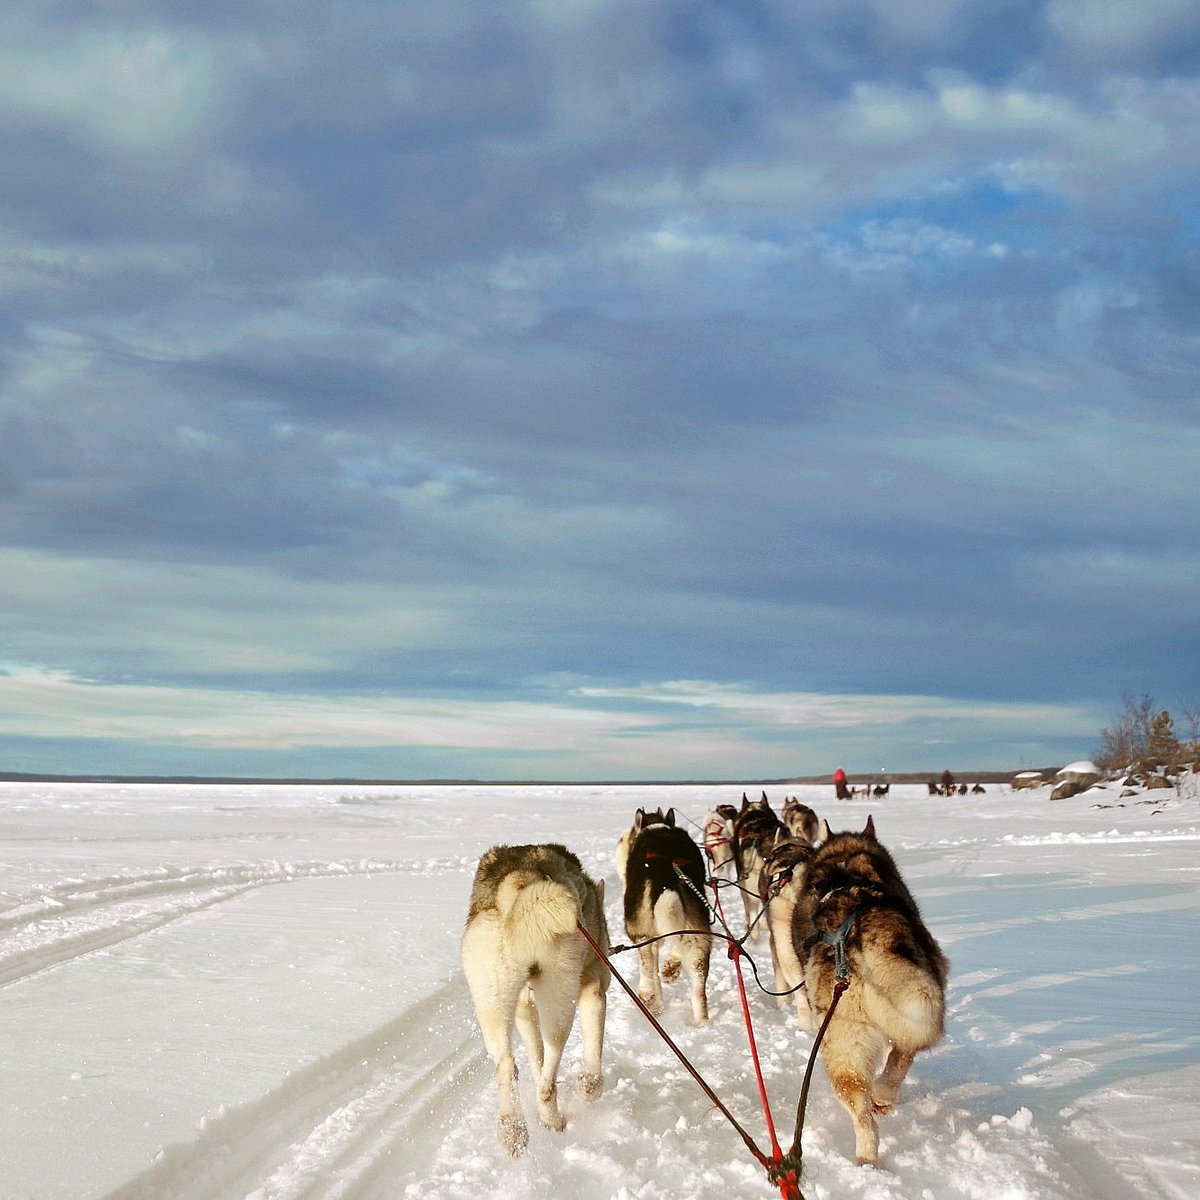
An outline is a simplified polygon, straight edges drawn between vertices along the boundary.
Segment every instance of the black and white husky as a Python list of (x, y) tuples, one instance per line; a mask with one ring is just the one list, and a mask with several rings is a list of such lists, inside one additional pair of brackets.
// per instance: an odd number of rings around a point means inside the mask
[(639, 946), (640, 974), (638, 994), (649, 1010), (657, 1015), (664, 1009), (659, 968), (660, 946), (668, 952), (662, 966), (662, 978), (669, 982), (678, 976), (681, 964), (689, 976), (693, 1017), (698, 1025), (708, 1021), (706, 987), (711, 949), (709, 914), (704, 896), (705, 871), (700, 849), (686, 831), (675, 826), (675, 810), (646, 812), (639, 808), (634, 821), (625, 874), (624, 912), (627, 935)]
[(565, 1044), (578, 1006), (583, 1046), (583, 1066), (578, 1088), (584, 1099), (593, 1100), (602, 1092), (602, 1055), (609, 970), (579, 934), (581, 924), (605, 953), (610, 946), (603, 908), (603, 882), (596, 883), (584, 872), (577, 856), (559, 844), (495, 846), (480, 859), (474, 880), (466, 926), (461, 943), (461, 958), (487, 1052), (495, 1063), (499, 1098), (499, 1142), (515, 1158), (528, 1144), (528, 1132), (514, 1088), (517, 1073), (512, 1048), (512, 1029), (515, 1021), (537, 1079), (539, 1119), (548, 1129), (561, 1130), (566, 1125), (557, 1103), (557, 1076)]

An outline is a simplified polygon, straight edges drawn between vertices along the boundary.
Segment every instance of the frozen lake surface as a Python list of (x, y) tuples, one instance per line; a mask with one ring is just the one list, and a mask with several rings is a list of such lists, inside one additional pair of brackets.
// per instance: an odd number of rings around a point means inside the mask
[[(495, 842), (563, 841), (606, 886), (612, 939), (625, 940), (612, 849), (638, 806), (672, 806), (696, 823), (715, 803), (740, 801), (740, 786), (241, 786), (0, 783), (0, 1097), (3, 1200), (421, 1200), (537, 1197), (726, 1199), (779, 1193), (615, 983), (610, 991), (604, 1095), (588, 1106), (564, 1088), (565, 1133), (532, 1128), (526, 1156), (510, 1163), (495, 1141), (495, 1089), (458, 964), (458, 942), (477, 856)], [(830, 787), (788, 789), (838, 828), (861, 828), (870, 811), (952, 963), (947, 1040), (917, 1060), (895, 1112), (881, 1120), (881, 1171), (855, 1166), (851, 1123), (817, 1068), (803, 1145), (807, 1200), (1192, 1200), (1200, 1194), (1200, 799), (1163, 791), (1120, 800), (1115, 790), (1051, 803), (1046, 789), (946, 799), (896, 785), (887, 798), (834, 803)], [(668, 988), (665, 1025), (760, 1144), (766, 1141), (730, 962), (714, 953), (708, 1027), (693, 1027), (684, 983)], [(777, 1124), (789, 1131), (811, 1037), (771, 999), (751, 990), (756, 1029)], [(577, 1031), (568, 1048), (563, 1080), (578, 1063)], [(527, 1114), (533, 1112), (528, 1072), (520, 1080)], [(635, 980), (635, 955), (616, 964)], [(769, 953), (754, 951), (770, 981)], [(778, 809), (785, 790), (767, 789)]]

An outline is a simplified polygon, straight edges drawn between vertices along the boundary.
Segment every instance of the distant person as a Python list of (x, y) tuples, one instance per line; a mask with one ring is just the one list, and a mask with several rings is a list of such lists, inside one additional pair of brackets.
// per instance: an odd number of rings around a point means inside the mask
[(850, 798), (850, 792), (848, 787), (846, 773), (840, 765), (835, 771), (833, 775), (833, 782), (835, 789), (835, 794), (837, 799), (846, 799)]
[(947, 769), (942, 772), (941, 779), (942, 791), (944, 795), (954, 795), (956, 788), (955, 783), (955, 779), (952, 773)]

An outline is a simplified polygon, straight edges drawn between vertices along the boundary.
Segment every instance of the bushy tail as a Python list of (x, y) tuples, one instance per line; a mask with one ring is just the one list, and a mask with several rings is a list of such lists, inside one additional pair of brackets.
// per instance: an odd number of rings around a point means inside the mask
[(901, 958), (888, 961), (886, 977), (881, 980), (869, 970), (865, 972), (864, 984), (876, 995), (876, 1019), (891, 1041), (907, 1050), (915, 1051), (936, 1044), (944, 1035), (945, 991), (931, 973)]
[(550, 946), (561, 936), (575, 932), (579, 917), (578, 898), (565, 885), (532, 872), (521, 872), (510, 875), (497, 891), (497, 905), (502, 917), (505, 938), (519, 943), (535, 953), (537, 946)]
[(654, 916), (655, 926), (659, 934), (671, 933), (689, 928), (683, 903), (680, 894), (671, 890), (666, 890), (660, 896), (654, 907)]

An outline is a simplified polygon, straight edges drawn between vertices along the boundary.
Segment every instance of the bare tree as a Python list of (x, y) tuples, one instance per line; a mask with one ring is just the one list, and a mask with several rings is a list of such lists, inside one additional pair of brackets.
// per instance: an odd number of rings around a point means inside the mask
[(1122, 696), (1122, 710), (1111, 725), (1100, 730), (1101, 745), (1096, 756), (1098, 765), (1107, 770), (1118, 770), (1143, 764), (1150, 756), (1150, 738), (1156, 707), (1153, 697), (1144, 693), (1139, 697), (1125, 691)]
[(1188, 733), (1188, 740), (1184, 747), (1186, 755), (1192, 763), (1194, 770), (1200, 755), (1200, 701), (1192, 701), (1183, 705), (1182, 710)]

